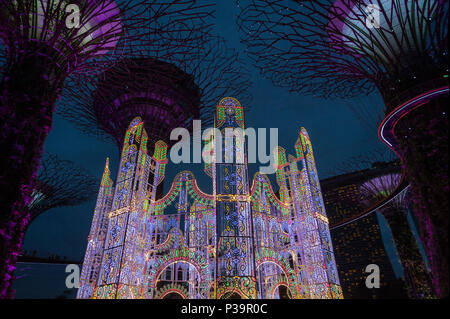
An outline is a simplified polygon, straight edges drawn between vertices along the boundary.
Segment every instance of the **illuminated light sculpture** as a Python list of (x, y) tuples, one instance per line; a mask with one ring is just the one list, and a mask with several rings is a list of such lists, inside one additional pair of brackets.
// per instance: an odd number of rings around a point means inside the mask
[[(124, 135), (131, 120), (137, 116), (142, 118), (149, 137), (149, 148), (162, 139), (169, 147), (177, 141), (169, 139), (172, 130), (179, 127), (188, 129), (192, 132), (193, 119), (201, 120), (203, 126), (212, 124), (211, 113), (215, 110), (210, 107), (217, 98), (229, 92), (249, 98), (247, 92), (251, 82), (243, 64), (239, 59), (236, 51), (227, 48), (224, 40), (204, 34), (194, 28), (192, 32), (196, 38), (195, 45), (183, 37), (183, 32), (176, 36), (172, 35), (175, 39), (166, 47), (152, 56), (153, 42), (142, 43), (142, 51), (149, 50), (149, 56), (135, 58), (123, 59), (99, 76), (98, 81), (83, 81), (68, 90), (66, 97), (70, 105), (76, 101), (76, 107), (62, 110), (62, 116), (71, 121), (86, 133), (111, 138), (120, 149)], [(192, 48), (184, 47), (186, 42), (191, 43)], [(179, 53), (182, 48), (186, 52)]]
[(88, 239), (88, 244), (84, 259), (80, 280), (80, 287), (77, 296), (83, 298), (91, 297), (98, 280), (98, 277), (102, 261), (103, 251), (108, 224), (108, 213), (111, 206), (112, 196), (114, 192), (113, 186), (113, 182), (110, 177), (109, 162), (109, 158), (107, 158), (99, 190), (96, 204), (92, 222)]
[[(138, 116), (130, 124), (125, 135), (117, 180), (114, 186), (107, 161), (100, 187), (82, 270), (77, 298), (171, 298), (205, 299), (225, 298), (342, 298), (328, 228), (328, 222), (321, 198), (312, 150), (307, 133), (303, 128), (296, 144), (297, 156), (290, 164), (279, 165), (277, 176), (289, 182), (285, 189), (293, 192), (282, 195), (282, 201), (275, 196), (267, 176), (256, 174), (251, 188), (248, 180), (246, 152), (243, 139), (223, 140), (213, 134), (209, 144), (213, 157), (209, 170), (213, 185), (213, 195), (200, 190), (192, 173), (184, 170), (176, 175), (169, 191), (160, 198), (156, 198), (156, 188), (164, 180), (168, 145), (162, 141), (155, 143), (153, 156), (149, 156), (147, 145), (148, 137), (143, 120)], [(236, 99), (227, 97), (219, 102), (214, 119), (215, 127), (222, 132), (227, 128), (244, 128), (244, 109)], [(228, 162), (218, 162), (215, 153), (220, 148)]]
[(78, 167), (71, 161), (58, 159), (58, 156), (51, 154), (45, 154), (41, 162), (38, 175), (32, 195), (32, 200), (29, 204), (28, 208), (30, 212), (30, 220), (29, 225), (40, 215), (53, 208), (65, 206), (75, 206), (92, 199), (98, 184), (97, 179), (93, 177), (86, 171)]
[(280, 188), (280, 197), (287, 207), (292, 203), (292, 207), (287, 215), (289, 235), (291, 247), (292, 260), (298, 280), (298, 292), (300, 298), (343, 298), (338, 276), (325, 209), (323, 201), (311, 143), (307, 131), (301, 127), (299, 137), (295, 145), (296, 156), (289, 155), (286, 160), (285, 150), (279, 147), (275, 153), (278, 157), (276, 176), (277, 182)]
[[(245, 128), (244, 110), (239, 101), (233, 98), (224, 98), (218, 103), (214, 127), (222, 132), (223, 139), (216, 139), (215, 135), (212, 142), (214, 152), (219, 149), (222, 154), (215, 155), (212, 162), (214, 168), (212, 176), (216, 201), (216, 221), (217, 237), (216, 250), (215, 297), (221, 299), (233, 298), (252, 299), (257, 297), (255, 254), (253, 239), (252, 217), (250, 203), (248, 199), (250, 194), (248, 171), (246, 159), (246, 147), (243, 135), (231, 140), (225, 136), (227, 129), (240, 128), (242, 133)], [(220, 162), (216, 161), (219, 155), (222, 160)]]
[(317, 96), (346, 98), (371, 93), (377, 88), (384, 100), (386, 118), (379, 130), (379, 137), (401, 157), (411, 188), (421, 235), (433, 272), (433, 280), (437, 294), (443, 297), (448, 295), (448, 179), (448, 96), (449, 92), (448, 75), (448, 1), (434, 0), (393, 1), (387, 0), (310, 0), (278, 1), (257, 0), (242, 9), (238, 22), (243, 32), (243, 40), (247, 45), (247, 50), (261, 70), (266, 75), (276, 84), (295, 91), (312, 93)]
[[(192, 15), (193, 1), (176, 0), (165, 4), (159, 1), (137, 0), (0, 0), (0, 36), (2, 43), (2, 63), (1, 70), (3, 75), (0, 85), (0, 144), (3, 156), (0, 162), (0, 191), (1, 195), (0, 210), (0, 298), (12, 297), (11, 282), (17, 258), (22, 244), (24, 231), (29, 220), (29, 216), (25, 208), (32, 199), (33, 181), (36, 176), (44, 142), (51, 128), (55, 103), (61, 93), (64, 81), (69, 75), (80, 74), (94, 74), (103, 68), (112, 66), (117, 58), (137, 51), (136, 45), (144, 39), (164, 33), (168, 25), (177, 24), (177, 21), (167, 22), (167, 17), (182, 11), (187, 26)], [(171, 30), (167, 31), (164, 38), (170, 38)]]

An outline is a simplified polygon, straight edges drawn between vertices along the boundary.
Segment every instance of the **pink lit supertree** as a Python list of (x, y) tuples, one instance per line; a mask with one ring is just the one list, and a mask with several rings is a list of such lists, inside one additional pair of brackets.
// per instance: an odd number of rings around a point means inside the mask
[(23, 235), (30, 218), (27, 208), (32, 199), (33, 185), (38, 169), (44, 142), (52, 126), (52, 117), (56, 102), (61, 93), (65, 79), (72, 74), (93, 74), (113, 65), (118, 58), (131, 54), (137, 54), (137, 44), (144, 39), (157, 38), (169, 43), (174, 26), (190, 30), (193, 20), (201, 20), (212, 13), (206, 5), (197, 5), (194, 0), (177, 0), (169, 2), (150, 0), (26, 0), (19, 1), (0, 0), (0, 37), (2, 44), (2, 79), (0, 83), (0, 144), (3, 156), (0, 162), (0, 238), (0, 298), (12, 297), (11, 284), (16, 262), (23, 240)]
[(379, 128), (380, 139), (400, 156), (409, 182), (422, 239), (432, 267), (433, 280), (438, 296), (448, 296), (448, 132), (448, 14), (448, 1), (438, 0), (403, 0), (399, 1), (381, 0), (251, 0), (241, 11), (238, 22), (243, 34), (242, 41), (247, 44), (247, 51), (261, 71), (276, 84), (294, 91), (310, 93), (316, 96), (349, 98), (378, 91), (384, 100), (384, 119)]
[[(192, 131), (193, 120), (200, 120), (203, 128), (213, 124), (214, 104), (219, 97), (231, 95), (240, 97), (246, 105), (250, 104), (249, 88), (252, 84), (244, 64), (235, 50), (228, 48), (222, 37), (208, 36), (203, 38), (199, 37), (195, 47), (187, 51), (164, 58), (156, 55), (144, 57), (123, 59), (101, 74), (94, 80), (79, 78), (67, 87), (67, 91), (62, 100), (61, 115), (73, 123), (87, 134), (113, 140), (120, 152), (127, 128), (132, 120), (138, 116), (142, 119), (149, 139), (148, 147), (150, 154), (156, 141), (163, 140), (169, 147), (177, 141), (170, 140), (171, 131), (179, 126)], [(140, 50), (152, 52), (153, 42), (144, 43)], [(177, 42), (172, 39), (171, 46), (166, 47), (167, 51), (178, 50)], [(179, 41), (183, 41), (183, 36), (178, 36)]]
[(80, 204), (89, 200), (95, 199), (95, 194), (100, 182), (86, 171), (71, 161), (60, 159), (56, 154), (44, 154), (37, 177), (32, 195), (32, 200), (28, 206), (30, 213), (30, 221), (28, 226), (38, 217), (51, 209), (66, 206), (75, 206)]

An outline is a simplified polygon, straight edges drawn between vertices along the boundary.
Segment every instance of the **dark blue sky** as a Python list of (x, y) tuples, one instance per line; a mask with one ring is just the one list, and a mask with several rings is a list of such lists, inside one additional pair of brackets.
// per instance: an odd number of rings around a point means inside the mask
[[(254, 67), (249, 66), (254, 84), (252, 88), (253, 100), (250, 111), (246, 113), (246, 127), (263, 128), (279, 128), (279, 145), (285, 147), (288, 153), (294, 153), (293, 145), (297, 138), (298, 131), (301, 126), (306, 127), (312, 141), (318, 171), (321, 178), (327, 177), (327, 173), (334, 168), (335, 164), (342, 162), (349, 158), (385, 146), (379, 141), (375, 128), (371, 131), (361, 123), (343, 101), (322, 99), (300, 94), (291, 94), (287, 90), (274, 87), (269, 80), (263, 79)], [(28, 251), (37, 250), (39, 255), (56, 254), (79, 260), (83, 258), (95, 203), (95, 200), (79, 206), (50, 210), (35, 220), (26, 234), (23, 248)], [(85, 136), (70, 123), (55, 115), (52, 130), (45, 144), (45, 151), (57, 154), (63, 159), (68, 159), (85, 168), (100, 179), (103, 169), (106, 157), (110, 157), (110, 166), (114, 176), (118, 163), (118, 151), (115, 145), (102, 142), (92, 137)], [(62, 293), (64, 289), (64, 267), (26, 266), (32, 269), (21, 271), (28, 276), (16, 281), (17, 297), (53, 297)], [(244, 47), (239, 41), (239, 34), (234, 20), (238, 10), (234, 0), (218, 1), (216, 9), (216, 33), (225, 38), (229, 46), (237, 49), (243, 53)], [(169, 187), (174, 176), (183, 169), (189, 169), (193, 171), (202, 190), (211, 191), (210, 179), (203, 172), (200, 164), (188, 166), (168, 163), (165, 188)], [(380, 98), (374, 95), (370, 104), (376, 106)], [(253, 165), (250, 169), (250, 177), (257, 170)]]

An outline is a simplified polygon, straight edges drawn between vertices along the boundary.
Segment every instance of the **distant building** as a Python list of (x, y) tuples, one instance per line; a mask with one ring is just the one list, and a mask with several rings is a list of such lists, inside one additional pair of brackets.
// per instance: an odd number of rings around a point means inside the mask
[[(334, 247), (335, 257), (344, 298), (348, 299), (355, 298), (372, 298), (376, 299), (395, 298), (407, 298), (402, 279), (396, 277), (384, 246), (380, 227), (376, 213), (372, 213), (355, 221), (345, 224), (345, 222), (366, 209), (361, 202), (361, 196), (358, 186), (373, 175), (397, 169), (396, 164), (391, 164), (373, 169), (355, 172), (328, 178), (321, 181), (322, 193), (326, 210), (330, 223), (330, 231)], [(366, 265), (375, 264), (380, 267), (380, 289), (370, 289), (366, 287), (365, 280), (368, 275), (365, 271)], [(338, 227), (333, 229), (333, 225), (343, 225)]]

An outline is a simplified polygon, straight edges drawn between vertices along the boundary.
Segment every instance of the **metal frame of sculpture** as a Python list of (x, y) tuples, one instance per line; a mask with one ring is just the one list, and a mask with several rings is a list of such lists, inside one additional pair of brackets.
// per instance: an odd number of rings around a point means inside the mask
[[(143, 120), (138, 116), (129, 125), (124, 141), (116, 184), (111, 180), (108, 161), (105, 168), (98, 196), (82, 270), (77, 298), (178, 298), (201, 299), (228, 298), (342, 298), (326, 216), (309, 136), (302, 127), (295, 147), (297, 156), (289, 156), (289, 163), (284, 152), (278, 152), (277, 181), (281, 189), (279, 199), (274, 193), (266, 175), (256, 174), (250, 187), (247, 170), (247, 154), (238, 152), (246, 149), (244, 139), (223, 140), (214, 134), (207, 144), (212, 152), (212, 162), (205, 166), (205, 172), (212, 178), (213, 194), (207, 194), (200, 190), (192, 173), (186, 170), (177, 174), (168, 192), (160, 198), (156, 198), (156, 190), (164, 179), (167, 162), (167, 144), (162, 141), (155, 143), (153, 156), (148, 155), (148, 137)], [(244, 109), (236, 99), (227, 97), (218, 102), (214, 119), (215, 128), (245, 128)], [(216, 156), (219, 151), (227, 158), (228, 162), (219, 162)]]

